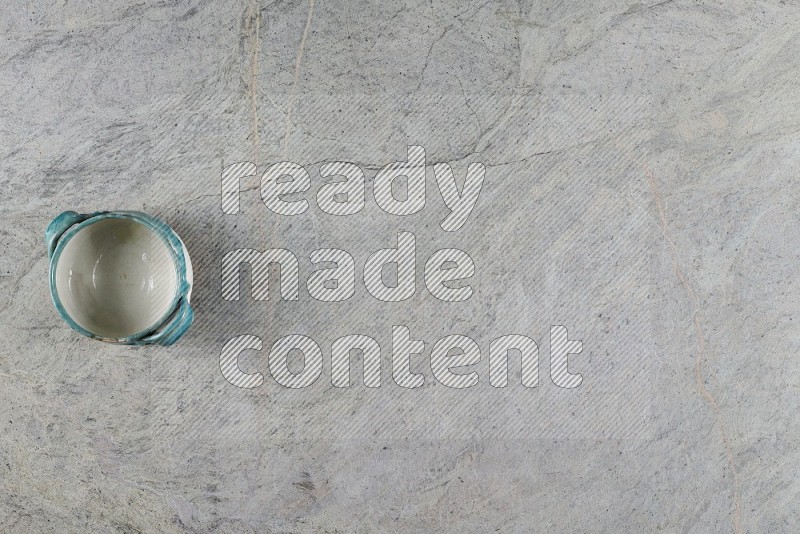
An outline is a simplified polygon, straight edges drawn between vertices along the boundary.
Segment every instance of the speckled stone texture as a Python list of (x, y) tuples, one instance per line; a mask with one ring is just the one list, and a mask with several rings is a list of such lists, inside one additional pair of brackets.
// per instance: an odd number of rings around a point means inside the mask
[[(797, 443), (800, 402), (799, 250), (800, 8), (795, 2), (602, 1), (598, 2), (392, 2), (300, 1), (105, 2), (32, 0), (0, 6), (0, 218), (0, 335), (0, 530), (14, 532), (604, 532), (794, 532), (800, 529), (800, 454)], [(195, 267), (195, 325), (177, 346), (136, 348), (101, 344), (75, 334), (57, 315), (49, 298), (43, 230), (54, 216), (65, 210), (134, 209), (162, 217), (185, 239)], [(300, 259), (300, 296), (297, 302), (222, 299), (221, 260), (230, 249), (288, 248)], [(369, 254), (395, 244), (399, 230), (416, 234), (418, 291), (404, 303), (382, 303), (369, 295), (360, 277)], [(419, 213), (401, 218), (381, 212), (372, 195), (373, 176), (386, 164), (406, 159), (408, 144), (426, 148), (427, 204)], [(316, 340), (325, 357), (321, 378), (304, 390), (283, 389), (269, 376), (268, 353), (275, 340), (293, 333)], [(260, 174), (279, 160), (301, 163), (312, 176), (309, 211), (293, 217), (271, 214), (259, 197)], [(381, 388), (365, 388), (355, 364), (353, 387), (331, 387), (331, 343), (355, 332), (375, 337), (383, 351)], [(440, 248), (461, 248), (475, 261), (474, 296), (462, 303), (438, 302), (424, 288), (424, 260)], [(476, 208), (460, 231), (447, 233), (438, 225), (447, 213), (431, 165), (447, 162), (461, 181), (470, 163), (483, 162), (487, 177)], [(366, 206), (356, 215), (335, 218), (317, 208), (321, 164), (333, 161), (356, 162), (366, 173)], [(356, 294), (345, 303), (318, 303), (305, 289), (314, 249), (341, 247), (355, 257)], [(478, 385), (456, 391), (437, 383), (428, 364), (434, 342), (452, 333), (470, 336), (481, 348)], [(507, 389), (489, 385), (489, 342), (505, 334), (526, 334), (540, 345), (540, 387), (523, 388), (514, 358)], [(391, 379), (391, 326), (406, 325), (426, 346), (411, 366), (426, 377), (423, 388), (405, 390)], [(264, 386), (246, 391), (228, 383), (218, 368), (225, 341), (243, 333), (260, 337), (265, 348), (240, 355), (242, 369), (265, 374)], [(549, 325), (565, 325), (584, 350), (570, 358), (570, 370), (584, 377), (578, 389), (558, 389), (549, 377)], [(241, 213), (227, 216), (221, 209), (221, 174), (227, 164), (255, 162), (259, 173), (242, 181)]]

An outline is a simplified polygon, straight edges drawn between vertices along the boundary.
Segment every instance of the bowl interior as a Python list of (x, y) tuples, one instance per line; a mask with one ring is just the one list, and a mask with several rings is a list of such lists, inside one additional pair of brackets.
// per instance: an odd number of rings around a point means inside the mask
[(66, 242), (57, 261), (55, 273), (55, 288), (59, 299), (67, 314), (81, 327), (98, 336), (110, 338), (122, 338), (144, 331), (153, 326), (168, 312), (177, 292), (178, 278), (171, 253), (165, 242), (147, 226), (133, 220), (112, 218), (99, 221), (82, 228)]

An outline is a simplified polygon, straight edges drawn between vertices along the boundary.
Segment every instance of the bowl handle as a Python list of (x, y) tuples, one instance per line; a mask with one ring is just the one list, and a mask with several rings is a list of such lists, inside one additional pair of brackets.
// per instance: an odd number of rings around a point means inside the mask
[(192, 324), (194, 316), (193, 310), (185, 298), (181, 298), (180, 302), (176, 311), (171, 317), (159, 330), (152, 334), (141, 339), (137, 344), (157, 344), (165, 346), (171, 345), (179, 340)]
[(92, 215), (79, 214), (73, 211), (65, 211), (52, 220), (48, 226), (45, 233), (45, 238), (48, 249), (48, 257), (52, 257), (53, 253), (60, 238), (69, 228), (75, 224), (91, 217)]

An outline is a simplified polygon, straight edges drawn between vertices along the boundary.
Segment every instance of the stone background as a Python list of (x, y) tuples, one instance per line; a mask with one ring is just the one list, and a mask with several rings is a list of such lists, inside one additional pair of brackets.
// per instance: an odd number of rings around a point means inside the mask
[[(800, 159), (800, 6), (794, 2), (695, 1), (507, 2), (153, 2), (31, 1), (0, 6), (0, 210), (0, 289), (0, 530), (16, 532), (355, 532), (394, 531), (541, 532), (792, 532), (800, 529), (800, 452), (796, 444), (800, 387), (797, 275), (800, 271), (797, 163)], [(160, 216), (184, 237), (195, 267), (195, 325), (177, 346), (136, 348), (98, 344), (69, 330), (50, 304), (43, 233), (50, 219), (63, 210), (136, 209)], [(353, 300), (336, 304), (311, 300), (302, 282), (299, 302), (223, 301), (219, 281), (222, 255), (236, 248), (286, 247), (299, 257), (303, 282), (312, 269), (308, 254), (321, 247), (345, 248), (355, 257), (358, 273), (370, 252), (393, 245), (400, 229), (417, 235), (418, 269), (435, 249), (458, 246), (476, 261), (475, 294), (467, 303), (446, 304), (433, 299), (420, 283), (412, 300), (394, 304), (377, 302), (359, 280)], [(371, 179), (384, 164), (405, 160), (408, 144), (424, 145), (428, 164), (448, 162), (462, 179), (470, 162), (483, 162), (488, 172), (478, 205), (462, 230), (446, 234), (438, 225), (447, 213), (429, 168), (426, 209), (403, 219), (382, 213), (372, 197)], [(282, 389), (267, 373), (267, 351), (276, 338), (293, 333), (310, 335), (328, 358), (321, 379), (305, 390)], [(384, 352), (381, 389), (330, 386), (330, 343), (353, 332), (377, 338)], [(276, 217), (259, 201), (259, 176), (270, 164), (287, 159), (304, 165), (312, 175), (311, 209), (296, 217)], [(365, 211), (348, 217), (329, 217), (314, 204), (321, 163), (338, 160), (358, 163), (368, 176)], [(426, 365), (432, 343), (448, 334), (470, 335), (483, 350), (478, 386), (452, 391), (436, 383)], [(540, 387), (523, 389), (513, 368), (505, 390), (488, 385), (488, 342), (506, 333), (526, 334), (540, 343)], [(391, 325), (406, 324), (427, 349), (412, 365), (427, 378), (420, 390), (403, 390), (391, 381)], [(585, 382), (575, 390), (559, 390), (548, 378), (548, 329), (562, 323), (585, 349), (569, 361)], [(236, 334), (258, 335), (266, 349), (241, 355), (241, 367), (267, 375), (262, 387), (243, 391), (226, 382), (218, 367), (222, 345)], [(237, 160), (256, 162), (260, 174), (243, 182), (241, 214), (224, 216), (220, 207), (220, 171)]]

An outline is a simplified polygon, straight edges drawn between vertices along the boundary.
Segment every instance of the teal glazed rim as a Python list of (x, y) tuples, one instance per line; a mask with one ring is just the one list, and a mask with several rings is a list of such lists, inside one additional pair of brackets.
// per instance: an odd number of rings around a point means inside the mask
[[(49, 259), (49, 281), (51, 298), (58, 313), (72, 329), (87, 337), (106, 342), (138, 346), (156, 344), (167, 346), (174, 344), (183, 336), (192, 324), (194, 315), (189, 300), (192, 285), (188, 277), (187, 261), (184, 244), (172, 228), (159, 219), (137, 211), (100, 211), (89, 214), (79, 214), (73, 211), (65, 211), (56, 217), (49, 225), (45, 233)], [(109, 219), (127, 219), (141, 224), (156, 234), (166, 245), (172, 257), (177, 279), (177, 288), (167, 312), (151, 326), (144, 330), (123, 338), (111, 338), (98, 335), (80, 326), (66, 311), (57, 293), (55, 275), (59, 258), (69, 240), (84, 228), (98, 222)]]

